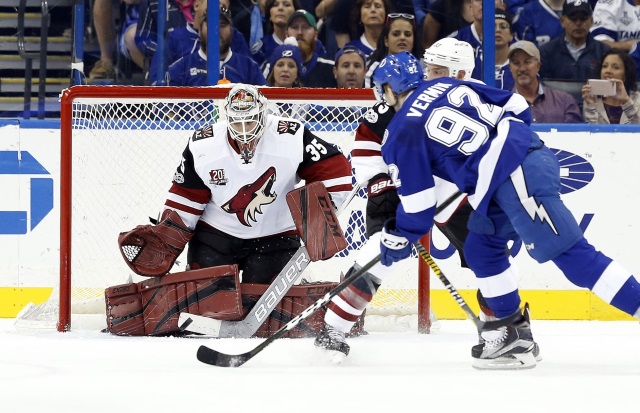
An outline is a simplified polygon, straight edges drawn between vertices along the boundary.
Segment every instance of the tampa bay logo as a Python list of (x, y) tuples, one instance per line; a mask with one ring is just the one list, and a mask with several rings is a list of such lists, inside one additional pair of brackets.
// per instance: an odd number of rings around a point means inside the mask
[(240, 222), (246, 226), (251, 227), (251, 221), (257, 222), (257, 215), (262, 213), (262, 206), (273, 203), (277, 197), (276, 193), (271, 191), (276, 180), (276, 171), (274, 167), (269, 167), (257, 180), (240, 188), (240, 190), (228, 201), (222, 205), (222, 209), (228, 213), (235, 214)]
[(561, 184), (560, 193), (565, 194), (576, 191), (584, 187), (592, 181), (595, 175), (594, 168), (586, 159), (567, 151), (552, 148), (552, 150), (556, 156), (560, 165), (560, 182)]

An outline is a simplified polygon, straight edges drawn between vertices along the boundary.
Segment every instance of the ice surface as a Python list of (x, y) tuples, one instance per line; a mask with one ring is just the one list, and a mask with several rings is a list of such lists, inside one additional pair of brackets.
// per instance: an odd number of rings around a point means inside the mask
[(440, 320), (438, 330), (428, 336), (415, 333), (377, 333), (349, 340), (352, 352), (341, 366), (330, 365), (322, 352), (314, 348), (312, 339), (281, 339), (238, 369), (207, 366), (195, 360), (197, 348), (203, 344), (228, 353), (243, 353), (259, 344), (259, 339), (145, 338), (117, 337), (89, 330), (58, 333), (51, 331), (16, 331), (11, 319), (0, 319), (0, 399), (3, 412), (226, 412), (320, 412), (325, 413), (348, 412), (471, 412), (512, 413), (535, 412), (610, 412), (637, 411), (640, 400), (637, 395), (640, 381), (640, 324), (633, 322), (598, 322), (532, 321), (532, 328), (544, 359), (535, 369), (519, 371), (479, 371), (471, 368), (470, 349), (477, 339), (474, 327), (469, 321)]

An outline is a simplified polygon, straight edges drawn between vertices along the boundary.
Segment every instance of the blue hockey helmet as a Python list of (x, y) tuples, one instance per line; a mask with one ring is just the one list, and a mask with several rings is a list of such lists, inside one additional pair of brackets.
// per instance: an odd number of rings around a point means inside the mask
[(389, 84), (394, 93), (399, 94), (417, 87), (423, 80), (423, 73), (421, 65), (417, 58), (407, 51), (404, 51), (399, 53), (386, 56), (375, 70), (373, 74), (373, 82), (380, 96), (384, 96), (384, 85)]

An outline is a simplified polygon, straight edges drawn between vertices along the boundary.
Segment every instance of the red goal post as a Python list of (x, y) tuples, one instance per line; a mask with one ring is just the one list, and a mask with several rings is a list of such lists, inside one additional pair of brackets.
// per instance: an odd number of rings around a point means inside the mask
[[(122, 282), (117, 279), (105, 279), (101, 273), (125, 277), (132, 273), (118, 255), (116, 240), (119, 232), (147, 222), (146, 217), (159, 212), (171, 180), (168, 170), (174, 171), (184, 147), (193, 130), (216, 121), (224, 113), (223, 102), (230, 85), (210, 87), (77, 86), (64, 90), (61, 96), (60, 244), (59, 297), (52, 297), (49, 301), (58, 301), (57, 331), (71, 330), (72, 306), (78, 301), (102, 295), (105, 287)], [(323, 89), (262, 87), (273, 111), (302, 120), (314, 133), (341, 147), (345, 155), (350, 153), (356, 128), (367, 108), (376, 103), (372, 89)], [(429, 267), (414, 257), (408, 277), (416, 284), (409, 287), (411, 298), (404, 297), (404, 287), (390, 288), (391, 306), (417, 306), (418, 331), (428, 333), (430, 326)], [(334, 274), (346, 271), (353, 261), (353, 253), (361, 245), (364, 232), (363, 202), (365, 195), (364, 189), (359, 195), (359, 201), (341, 222), (350, 244), (344, 257), (333, 258), (327, 262)], [(138, 205), (148, 198), (155, 198), (152, 204)], [(90, 245), (95, 244), (96, 250), (86, 250)], [(429, 241), (427, 236), (423, 243), (428, 249)], [(326, 266), (319, 271), (326, 275)], [(417, 301), (408, 304), (402, 300)], [(92, 291), (84, 296), (85, 289)]]

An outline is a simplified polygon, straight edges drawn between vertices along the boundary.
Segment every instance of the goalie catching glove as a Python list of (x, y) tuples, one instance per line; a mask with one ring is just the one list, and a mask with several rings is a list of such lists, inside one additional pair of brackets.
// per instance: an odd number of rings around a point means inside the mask
[(176, 211), (166, 209), (161, 216), (161, 221), (156, 225), (141, 225), (128, 232), (121, 233), (118, 238), (119, 247), (123, 257), (130, 268), (137, 274), (150, 277), (162, 276), (168, 273), (190, 239), (194, 233), (184, 223)]

